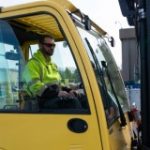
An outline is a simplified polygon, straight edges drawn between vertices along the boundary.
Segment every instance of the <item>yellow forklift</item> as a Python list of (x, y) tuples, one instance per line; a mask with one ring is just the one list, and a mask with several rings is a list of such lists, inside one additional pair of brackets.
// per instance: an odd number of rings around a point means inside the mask
[[(0, 150), (46, 150), (48, 149), (55, 150), (122, 150), (131, 149), (131, 144), (134, 139), (128, 116), (129, 106), (123, 82), (119, 71), (106, 40), (110, 39), (106, 32), (102, 29), (87, 16), (78, 9), (67, 0), (49, 0), (35, 2), (8, 7), (0, 9)], [(75, 88), (82, 96), (78, 98), (81, 103), (82, 107), (65, 106), (46, 109), (40, 108), (35, 98), (28, 99), (24, 90), (24, 81), (22, 77), (26, 63), (30, 60), (39, 48), (38, 42), (39, 38), (44, 35), (49, 35), (53, 37), (56, 45), (54, 54), (52, 59), (57, 65), (59, 71), (62, 77), (62, 84), (69, 88)], [(113, 39), (110, 43), (113, 44)]]

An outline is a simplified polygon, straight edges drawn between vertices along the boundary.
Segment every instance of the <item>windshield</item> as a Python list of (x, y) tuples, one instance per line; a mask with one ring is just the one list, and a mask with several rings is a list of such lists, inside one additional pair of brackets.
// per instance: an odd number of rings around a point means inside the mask
[(92, 33), (85, 31), (87, 30), (82, 29), (78, 26), (77, 28), (81, 36), (91, 62), (93, 69), (95, 72), (96, 78), (99, 85), (101, 95), (102, 95), (104, 107), (105, 109), (107, 120), (109, 123), (116, 119), (119, 115), (119, 105), (123, 108), (123, 112), (128, 110), (128, 103), (125, 90), (124, 85), (117, 66), (115, 63), (114, 58), (113, 58), (109, 48), (106, 43), (104, 39), (94, 32)]
[(20, 46), (12, 29), (8, 23), (4, 21), (0, 20), (0, 65), (1, 63), (0, 68), (0, 109), (5, 109), (5, 110), (9, 109), (13, 110), (14, 108), (15, 110), (17, 109), (19, 104), (17, 102), (19, 98), (18, 90), (20, 89), (22, 81), (21, 80), (21, 74), (25, 63), (24, 60), (20, 47)]

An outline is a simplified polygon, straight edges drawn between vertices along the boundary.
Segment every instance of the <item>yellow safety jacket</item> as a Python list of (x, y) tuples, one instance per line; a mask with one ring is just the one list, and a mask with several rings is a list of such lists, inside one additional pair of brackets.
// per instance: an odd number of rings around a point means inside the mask
[(23, 74), (23, 80), (25, 83), (24, 87), (27, 93), (31, 96), (40, 96), (47, 87), (49, 84), (53, 84), (55, 83), (59, 84), (61, 80), (61, 77), (58, 71), (57, 65), (53, 63), (50, 57), (48, 60), (45, 58), (40, 50), (38, 50), (28, 62), (26, 66), (25, 67)]

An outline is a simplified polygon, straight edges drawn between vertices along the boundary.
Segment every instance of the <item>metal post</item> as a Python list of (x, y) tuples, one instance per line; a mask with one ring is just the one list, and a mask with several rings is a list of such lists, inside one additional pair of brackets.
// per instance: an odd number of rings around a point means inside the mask
[[(141, 105), (142, 123), (142, 149), (145, 150), (150, 150), (150, 0), (143, 0), (140, 5), (142, 6), (140, 11), (141, 15), (141, 16), (139, 14), (140, 19), (141, 19), (139, 23), (140, 27), (140, 46), (141, 64)], [(145, 18), (140, 18), (143, 16), (145, 16)], [(143, 11), (145, 12), (142, 12)], [(143, 15), (144, 14), (146, 15)]]

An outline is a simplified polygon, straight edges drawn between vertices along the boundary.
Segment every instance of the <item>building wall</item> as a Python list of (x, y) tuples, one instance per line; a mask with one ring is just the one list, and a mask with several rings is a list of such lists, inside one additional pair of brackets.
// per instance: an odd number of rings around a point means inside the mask
[(135, 29), (133, 28), (129, 28), (125, 29), (120, 29), (119, 34), (120, 32), (120, 37), (122, 44), (122, 73), (121, 71), (124, 81), (135, 81), (139, 80), (139, 74), (140, 70), (138, 69), (140, 69), (139, 62), (139, 53), (137, 47), (135, 32)]

